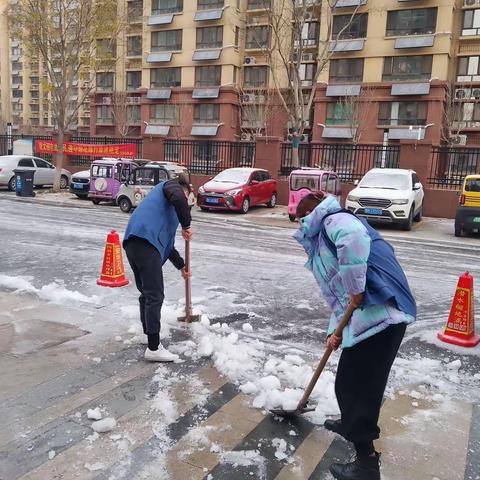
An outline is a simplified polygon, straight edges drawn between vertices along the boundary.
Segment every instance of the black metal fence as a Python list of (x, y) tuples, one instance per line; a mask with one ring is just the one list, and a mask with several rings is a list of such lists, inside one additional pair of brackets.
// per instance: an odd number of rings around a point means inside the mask
[(255, 143), (251, 142), (214, 141), (210, 140), (171, 140), (167, 139), (164, 144), (164, 160), (177, 162), (187, 167), (191, 173), (197, 174), (214, 175), (227, 168), (242, 167), (253, 167), (255, 163)]
[(457, 190), (461, 188), (462, 183), (466, 175), (480, 173), (480, 149), (474, 148), (442, 146), (432, 148), (432, 162), (429, 180), (429, 184), (436, 188)]
[[(138, 151), (138, 158), (142, 158), (142, 152), (143, 140), (138, 138), (124, 138), (102, 137), (78, 136), (73, 136), (68, 140), (71, 142), (89, 144), (136, 144)], [(17, 140), (31, 140), (33, 150), (35, 147), (35, 140), (55, 140), (55, 137), (50, 136), (32, 135), (12, 135), (10, 138), (12, 143)], [(94, 158), (90, 156), (69, 156), (70, 165), (75, 166), (89, 166)], [(9, 146), (8, 141), (9, 137), (6, 135), (0, 135), (0, 155), (7, 155)], [(39, 157), (54, 163), (54, 155), (42, 153), (43, 154), (38, 154)]]
[(321, 168), (335, 171), (344, 183), (351, 183), (362, 178), (367, 171), (373, 168), (398, 168), (400, 159), (400, 145), (363, 145), (341, 144), (320, 144), (316, 143), (300, 144), (299, 153), (299, 165), (295, 166), (293, 160), (291, 143), (283, 143), (282, 148), (282, 156), (280, 176), (288, 176), (296, 168), (302, 167)]

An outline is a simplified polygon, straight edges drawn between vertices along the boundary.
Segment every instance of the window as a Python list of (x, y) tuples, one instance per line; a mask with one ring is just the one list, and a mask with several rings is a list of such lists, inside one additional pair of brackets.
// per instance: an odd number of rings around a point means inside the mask
[(183, 11), (183, 0), (152, 0), (152, 14), (178, 13)]
[(37, 167), (42, 168), (52, 168), (52, 166), (50, 164), (43, 160), (38, 158), (35, 158), (35, 162)]
[(141, 120), (141, 114), (140, 105), (131, 105), (127, 106), (127, 120), (129, 124), (140, 124)]
[(22, 70), (23, 66), (22, 62), (15, 61), (11, 63), (11, 70), (13, 71), (18, 70)]
[(224, 4), (224, 0), (198, 0), (197, 2), (197, 6), (198, 10), (212, 9), (216, 9), (223, 8)]
[(116, 42), (111, 39), (101, 39), (96, 41), (96, 54), (97, 58), (104, 59), (116, 58)]
[(249, 26), (246, 30), (246, 44), (245, 48), (250, 49), (256, 49), (269, 48), (270, 44), (270, 26)]
[(464, 13), (462, 35), (465, 36), (475, 36), (480, 34), (480, 10), (465, 10)]
[(92, 177), (111, 178), (112, 176), (112, 166), (104, 165), (92, 165), (91, 170), (91, 175)]
[(197, 28), (196, 35), (196, 46), (198, 49), (211, 48), (218, 48), (222, 47), (223, 41), (223, 26), (213, 27)]
[(266, 9), (270, 9), (271, 7), (271, 1), (269, 0), (248, 0), (247, 9), (247, 10)]
[(152, 32), (151, 43), (151, 52), (168, 51), (178, 51), (182, 49), (182, 30), (170, 30), (164, 31)]
[(34, 85), (39, 85), (39, 77), (37, 76), (32, 76), (31, 79), (31, 84)]
[(458, 61), (457, 80), (459, 82), (471, 82), (480, 81), (480, 56), (471, 56), (469, 57), (459, 57)]
[(401, 10), (393, 11), (389, 11), (387, 15), (387, 23), (386, 36), (402, 36), (422, 34), (432, 34), (436, 32), (437, 8), (422, 8), (420, 9)]
[(158, 104), (150, 106), (150, 121), (152, 124), (167, 125), (177, 125), (179, 116), (178, 106), (171, 104)]
[(327, 117), (326, 121), (327, 125), (348, 125), (352, 123), (351, 114), (351, 106), (347, 103), (340, 101), (333, 103), (327, 103)]
[(329, 78), (329, 82), (334, 83), (349, 83), (362, 82), (363, 78), (364, 59), (362, 57), (357, 59), (336, 59), (330, 61)]
[(379, 117), (379, 124), (384, 125), (407, 125), (405, 126), (414, 125), (423, 125), (426, 123), (427, 111), (427, 102), (380, 102)]
[(105, 72), (107, 73), (97, 73), (96, 76), (96, 84), (97, 90), (102, 91), (113, 91), (114, 81), (114, 73), (110, 72)]
[(337, 177), (333, 175), (329, 175), (328, 178), (326, 192), (335, 195), (338, 193), (339, 187), (338, 189), (338, 184)]
[(267, 85), (268, 67), (264, 66), (257, 66), (255, 67), (248, 67), (244, 69), (244, 86), (254, 88), (266, 87)]
[(13, 75), (11, 79), (12, 84), (14, 85), (18, 85), (22, 84), (23, 79), (22, 77), (17, 75)]
[(30, 106), (31, 112), (34, 113), (38, 113), (39, 111), (39, 106), (38, 104), (34, 104)]
[(352, 15), (340, 15), (334, 16), (333, 21), (332, 38), (336, 40), (341, 39), (351, 39), (366, 38), (367, 34), (368, 14), (363, 13), (357, 15), (356, 14), (352, 20)]
[(217, 124), (219, 121), (219, 104), (198, 104), (194, 106), (194, 124)]
[(299, 76), (302, 82), (302, 84), (306, 84), (311, 85), (315, 76), (316, 72), (316, 67), (317, 67), (316, 63), (302, 63), (299, 67)]
[(462, 128), (477, 127), (480, 120), (480, 102), (462, 102), (458, 113), (461, 118), (455, 120), (462, 123)]
[(240, 30), (238, 26), (236, 27), (235, 28), (235, 37), (234, 44), (237, 49), (239, 46), (239, 42)]
[(195, 87), (204, 87), (219, 86), (221, 83), (221, 66), (203, 66), (195, 68)]
[(113, 124), (113, 119), (112, 110), (110, 106), (104, 105), (100, 106), (97, 106), (97, 124)]
[(131, 37), (127, 37), (127, 56), (130, 57), (141, 56), (142, 54), (142, 37), (140, 36), (129, 36)]
[(143, 0), (131, 0), (133, 1), (128, 1), (127, 6), (127, 18), (129, 23), (133, 23), (137, 22), (142, 21), (143, 13)]
[(22, 98), (23, 96), (23, 91), (21, 90), (13, 90), (12, 93), (12, 97), (15, 98)]
[(151, 69), (151, 77), (150, 88), (162, 88), (177, 87), (181, 86), (181, 67), (175, 67), (173, 68), (159, 68)]
[(301, 175), (295, 174), (290, 177), (290, 190), (297, 191), (303, 188), (308, 188), (313, 191), (314, 190), (318, 191), (320, 189), (319, 176), (305, 175)]
[(301, 35), (302, 45), (307, 46), (313, 46), (318, 44), (319, 34), (319, 22), (305, 22), (302, 29)]
[(20, 159), (18, 163), (18, 167), (29, 167), (34, 168), (33, 160), (31, 159)]
[(140, 71), (127, 71), (126, 74), (126, 79), (127, 85), (126, 87), (128, 91), (135, 90), (141, 87), (142, 76), (142, 72)]
[(387, 57), (384, 60), (382, 81), (402, 80), (429, 80), (431, 77), (433, 55), (426, 55), (424, 56), (409, 56)]

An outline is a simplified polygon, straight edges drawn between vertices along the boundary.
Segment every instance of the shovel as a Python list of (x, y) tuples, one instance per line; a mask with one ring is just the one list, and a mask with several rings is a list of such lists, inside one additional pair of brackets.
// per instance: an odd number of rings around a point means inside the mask
[[(293, 410), (275, 409), (271, 409), (270, 412), (281, 417), (291, 417), (314, 411), (315, 407), (307, 407), (308, 400), (333, 350), (328, 346), (306, 389), (296, 408)], [(343, 330), (349, 321), (356, 307), (350, 303), (334, 333), (338, 337), (342, 337)]]
[[(179, 317), (178, 321), (189, 323), (199, 321), (201, 316), (192, 314), (191, 289), (191, 278), (186, 276), (185, 281), (185, 316)], [(190, 241), (185, 239), (185, 270), (190, 273)]]

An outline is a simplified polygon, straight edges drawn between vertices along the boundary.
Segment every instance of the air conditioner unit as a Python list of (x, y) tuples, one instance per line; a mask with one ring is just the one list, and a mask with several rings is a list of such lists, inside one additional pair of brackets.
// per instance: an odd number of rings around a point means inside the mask
[(111, 103), (111, 98), (109, 97), (103, 97), (102, 99), (102, 103), (105, 105), (110, 105)]
[(304, 17), (305, 21), (312, 20), (314, 16), (313, 15), (311, 12), (306, 12)]
[(480, 89), (478, 88), (474, 88), (476, 89), (472, 89), (471, 93), (471, 97), (476, 99), (480, 99)]
[(455, 98), (460, 99), (468, 98), (470, 97), (470, 93), (469, 89), (459, 88), (455, 90)]
[(141, 97), (131, 96), (126, 98), (126, 103), (129, 104), (139, 104), (141, 99), (139, 98)]
[(456, 145), (466, 145), (467, 141), (467, 135), (458, 135), (452, 138), (452, 143)]
[(307, 143), (309, 142), (309, 138), (308, 134), (303, 134), (300, 139), (301, 143)]
[(256, 58), (254, 57), (245, 57), (244, 59), (244, 63), (247, 65), (255, 64), (256, 62)]
[(242, 104), (243, 103), (253, 103), (253, 99), (254, 95), (248, 94), (243, 94), (241, 97)]
[(479, 0), (465, 0), (465, 5), (470, 6), (474, 6), (472, 5), (478, 4), (480, 3)]
[(241, 140), (244, 141), (252, 141), (253, 137), (251, 133), (247, 133), (245, 132), (241, 134)]
[(315, 59), (315, 54), (313, 53), (307, 53), (302, 55), (302, 62), (307, 62), (316, 60)]

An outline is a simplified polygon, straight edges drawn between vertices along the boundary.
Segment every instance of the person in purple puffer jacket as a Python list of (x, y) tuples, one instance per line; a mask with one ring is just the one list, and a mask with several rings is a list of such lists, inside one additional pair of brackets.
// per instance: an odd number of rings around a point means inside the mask
[[(390, 370), (404, 336), (407, 324), (412, 323), (416, 316), (416, 305), (405, 275), (396, 258), (393, 248), (372, 227), (349, 211), (342, 209), (335, 198), (319, 192), (305, 196), (300, 202), (296, 211), (301, 224), (294, 237), (304, 248), (308, 256), (306, 267), (312, 272), (332, 312), (326, 341), (334, 350), (343, 347), (336, 374), (335, 391), (341, 414), (341, 420), (327, 420), (324, 427), (339, 434), (354, 444), (357, 455), (355, 461), (345, 464), (333, 463), (329, 469), (337, 480), (380, 480), (379, 453), (375, 451), (373, 441), (379, 438), (378, 418)], [(341, 338), (335, 336), (334, 332), (349, 302), (357, 307), (345, 329)]]

